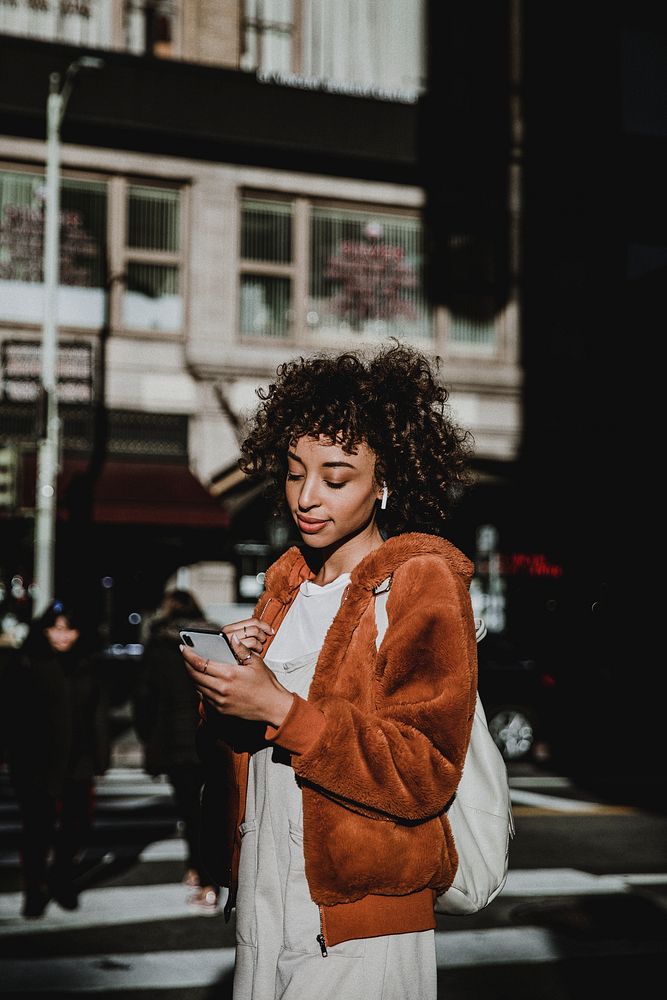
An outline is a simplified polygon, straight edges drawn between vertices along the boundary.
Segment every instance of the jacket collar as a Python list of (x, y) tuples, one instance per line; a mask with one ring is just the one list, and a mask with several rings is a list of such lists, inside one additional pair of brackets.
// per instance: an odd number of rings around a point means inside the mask
[(315, 574), (308, 566), (300, 548), (296, 546), (292, 546), (270, 566), (266, 573), (265, 582), (265, 592), (275, 597), (284, 603), (288, 603), (294, 590), (298, 588), (305, 580), (313, 579)]
[[(468, 585), (472, 576), (473, 564), (459, 549), (447, 540), (438, 536), (414, 532), (388, 538), (384, 543), (361, 560), (351, 573), (350, 586), (372, 591), (395, 572), (404, 562), (417, 555), (434, 554), (445, 556), (453, 571), (461, 575)], [(308, 565), (301, 549), (296, 545), (287, 550), (266, 572), (266, 591), (285, 603), (290, 601), (293, 593), (305, 580), (313, 579), (315, 575)]]

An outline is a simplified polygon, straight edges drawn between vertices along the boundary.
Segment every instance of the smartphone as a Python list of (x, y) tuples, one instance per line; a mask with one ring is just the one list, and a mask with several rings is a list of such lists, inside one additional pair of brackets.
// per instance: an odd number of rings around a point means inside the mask
[(203, 658), (222, 663), (238, 663), (231, 646), (225, 635), (215, 630), (202, 630), (193, 628), (180, 630), (181, 642)]

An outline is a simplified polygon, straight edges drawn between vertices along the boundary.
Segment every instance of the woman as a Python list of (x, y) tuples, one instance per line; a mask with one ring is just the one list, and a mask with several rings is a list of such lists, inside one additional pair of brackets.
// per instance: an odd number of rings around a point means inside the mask
[(110, 747), (106, 689), (95, 663), (93, 646), (85, 639), (85, 627), (76, 610), (55, 600), (33, 624), (18, 656), (10, 678), (12, 711), (8, 744), (8, 761), (10, 776), (21, 812), (22, 828), (21, 858), (24, 892), (23, 917), (41, 918), (52, 896), (63, 909), (74, 910), (78, 905), (78, 890), (75, 879), (77, 854), (86, 842), (91, 827), (94, 805), (94, 780), (109, 767)]
[(187, 854), (184, 882), (191, 890), (189, 902), (204, 912), (217, 912), (218, 890), (204, 869), (200, 855), (200, 797), (204, 770), (197, 754), (195, 740), (199, 719), (198, 709), (199, 698), (183, 669), (178, 650), (180, 629), (189, 627), (214, 628), (205, 618), (203, 610), (190, 591), (174, 588), (165, 593), (157, 616), (152, 620), (134, 693), (134, 714), (135, 728), (145, 747), (144, 768), (152, 776), (166, 774), (172, 788), (178, 814), (182, 823)]
[[(398, 344), (365, 361), (361, 355), (303, 359), (282, 366), (266, 393), (243, 448), (242, 469), (253, 476), (269, 476), (283, 489), (286, 505), (304, 544), (290, 549), (270, 567), (254, 616), (223, 629), (237, 651), (238, 666), (209, 662), (182, 648), (189, 673), (203, 698), (201, 745), (212, 775), (217, 753), (217, 784), (207, 785), (207, 794), (227, 794), (220, 813), (228, 818), (221, 881), (231, 889), (226, 911), (236, 904), (235, 1000), (297, 1000), (307, 996), (345, 1000), (435, 1000), (434, 893), (449, 887), (458, 861), (445, 810), (457, 786), (469, 738), (476, 691), (476, 635), (468, 590), (472, 567), (466, 557), (438, 534), (466, 482), (467, 437), (449, 420), (445, 392), (423, 355)], [(388, 588), (388, 629), (376, 650), (375, 593)]]

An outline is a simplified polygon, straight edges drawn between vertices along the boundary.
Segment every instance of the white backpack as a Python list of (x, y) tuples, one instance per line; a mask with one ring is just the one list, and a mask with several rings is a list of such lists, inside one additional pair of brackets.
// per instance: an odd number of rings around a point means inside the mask
[[(507, 769), (501, 753), (490, 734), (481, 701), (477, 694), (472, 730), (461, 779), (447, 813), (459, 859), (457, 872), (451, 887), (435, 899), (435, 912), (458, 915), (475, 913), (487, 906), (501, 891), (507, 879), (510, 840), (514, 833)], [(386, 604), (391, 582), (391, 577), (375, 589), (375, 609), (377, 628), (376, 649), (380, 647), (388, 624)], [(482, 619), (475, 619), (477, 643), (486, 635), (486, 627)]]

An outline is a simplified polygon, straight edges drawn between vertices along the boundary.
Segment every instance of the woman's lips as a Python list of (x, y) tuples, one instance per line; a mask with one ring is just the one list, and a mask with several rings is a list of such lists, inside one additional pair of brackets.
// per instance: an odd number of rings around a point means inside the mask
[(318, 532), (324, 528), (328, 524), (328, 520), (319, 521), (317, 520), (306, 520), (297, 515), (297, 524), (301, 532), (308, 534), (313, 534)]

